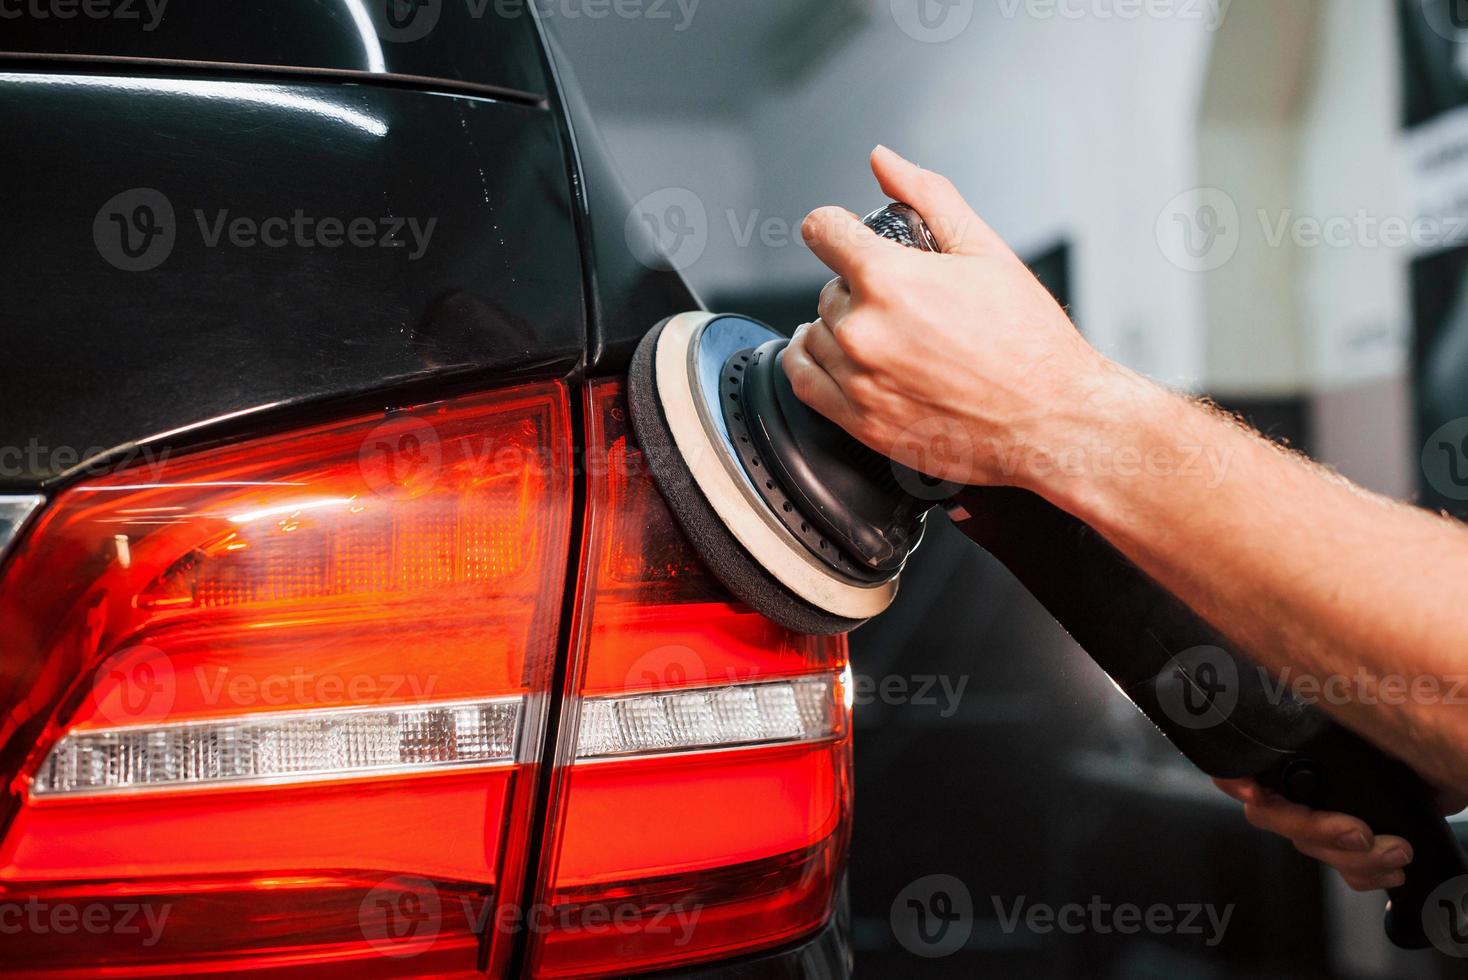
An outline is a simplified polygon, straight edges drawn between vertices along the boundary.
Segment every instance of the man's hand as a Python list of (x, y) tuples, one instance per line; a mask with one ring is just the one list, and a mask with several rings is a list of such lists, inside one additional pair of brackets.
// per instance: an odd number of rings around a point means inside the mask
[(797, 396), (870, 447), (928, 475), (963, 484), (1026, 485), (1023, 461), (1033, 452), (1047, 452), (1049, 435), (1068, 419), (1094, 415), (1097, 390), (1125, 375), (1086, 344), (1055, 300), (943, 176), (920, 168), (881, 146), (871, 155), (871, 166), (885, 194), (913, 206), (925, 218), (943, 253), (918, 252), (877, 236), (848, 211), (830, 206), (809, 214), (801, 230), (812, 251), (839, 276), (821, 292), (817, 320), (798, 329), (783, 362)]
[[(1334, 868), (1354, 891), (1369, 891), (1398, 887), (1405, 882), (1405, 868), (1414, 857), (1408, 841), (1392, 836), (1375, 836), (1363, 822), (1345, 814), (1321, 812), (1293, 803), (1247, 779), (1214, 779), (1215, 784), (1226, 793), (1244, 804), (1245, 817), (1252, 826), (1289, 838), (1300, 852)], [(1468, 801), (1465, 797), (1439, 794), (1443, 812), (1448, 814), (1459, 812)]]

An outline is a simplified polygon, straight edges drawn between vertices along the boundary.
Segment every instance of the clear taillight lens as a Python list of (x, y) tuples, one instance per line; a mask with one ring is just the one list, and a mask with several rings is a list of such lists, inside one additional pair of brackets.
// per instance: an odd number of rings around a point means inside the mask
[[(147, 974), (335, 968), (345, 975), (466, 973), (503, 963), (510, 940), (483, 924), (520, 894), (564, 584), (571, 513), (570, 420), (565, 388), (549, 383), (459, 399), (169, 458), (78, 485), (57, 498), (12, 558), (0, 584), (0, 775), (0, 907), (36, 908), (42, 926), (0, 936), (5, 969), (20, 972)], [(55, 926), (89, 916), (99, 926), (84, 933)]]
[(535, 977), (614, 976), (731, 956), (780, 945), (819, 929), (831, 913), (844, 862), (850, 809), (849, 711), (845, 641), (794, 634), (739, 605), (705, 572), (674, 524), (632, 441), (620, 384), (600, 381), (587, 392), (589, 509), (573, 657), (541, 896), (547, 926), (532, 937), (531, 966)]

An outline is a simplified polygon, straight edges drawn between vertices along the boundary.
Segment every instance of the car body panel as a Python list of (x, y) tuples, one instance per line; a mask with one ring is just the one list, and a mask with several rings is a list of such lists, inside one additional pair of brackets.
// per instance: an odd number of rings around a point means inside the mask
[[(27, 71), (0, 73), (0, 171), (25, 193), (12, 197), (0, 302), (8, 380), (0, 389), (0, 475), (6, 484), (32, 485), (56, 477), (100, 450), (235, 413), (358, 392), (407, 378), (464, 371), (564, 375), (580, 361), (586, 333), (578, 243), (558, 126), (549, 110), (471, 96), (307, 81), (289, 83)], [(158, 234), (136, 263), (121, 250), (124, 229), (135, 252), (147, 241), (143, 227), (172, 227), (172, 242)], [(325, 222), (365, 222), (354, 245)], [(137, 220), (140, 203), (155, 217)]]

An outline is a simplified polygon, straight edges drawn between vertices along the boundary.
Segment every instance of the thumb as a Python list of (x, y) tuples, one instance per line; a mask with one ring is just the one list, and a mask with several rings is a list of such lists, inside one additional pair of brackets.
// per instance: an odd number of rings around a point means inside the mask
[(885, 146), (878, 145), (871, 154), (872, 170), (885, 194), (916, 209), (926, 222), (943, 251), (964, 254), (1001, 248), (1008, 251), (1001, 239), (979, 218), (948, 178), (910, 162)]

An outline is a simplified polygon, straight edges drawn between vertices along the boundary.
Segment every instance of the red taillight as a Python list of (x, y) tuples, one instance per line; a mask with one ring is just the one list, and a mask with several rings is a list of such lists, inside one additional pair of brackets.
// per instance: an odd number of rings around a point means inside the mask
[(7, 971), (126, 975), (313, 967), (352, 975), (465, 973), (503, 962), (509, 943), (484, 924), (520, 895), (566, 565), (571, 497), (569, 410), (562, 385), (540, 385), (424, 406), (173, 458), (77, 485), (55, 501), (11, 563), (0, 586), (0, 775), (4, 781), (0, 828), (0, 911), (35, 909), (41, 923), (0, 935)]
[(675, 527), (631, 440), (620, 385), (603, 381), (588, 392), (589, 514), (572, 665), (540, 905), (544, 927), (532, 938), (532, 975), (543, 978), (622, 975), (750, 952), (792, 941), (819, 928), (830, 915), (846, 848), (850, 800), (849, 714), (845, 640), (794, 635), (737, 604), (705, 572)]

